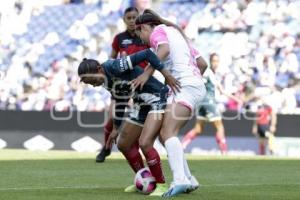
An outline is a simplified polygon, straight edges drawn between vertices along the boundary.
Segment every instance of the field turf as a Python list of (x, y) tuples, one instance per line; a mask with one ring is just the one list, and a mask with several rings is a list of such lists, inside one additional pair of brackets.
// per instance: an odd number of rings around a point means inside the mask
[[(0, 200), (56, 200), (60, 199), (67, 200), (108, 200), (112, 199), (119, 200), (156, 199), (163, 199), (160, 197), (151, 197), (136, 193), (129, 194), (122, 192), (124, 188), (133, 182), (133, 175), (126, 162), (119, 154), (113, 154), (105, 163), (97, 164), (94, 161), (95, 154), (70, 152), (66, 151), (34, 152), (19, 150), (0, 150)], [(194, 156), (188, 156), (191, 169), (193, 173), (202, 185), (200, 189), (190, 194), (183, 194), (171, 199), (219, 200), (276, 200), (286, 200), (291, 199), (300, 200), (300, 159), (283, 159), (268, 157), (264, 158), (260, 157), (240, 157), (218, 156), (214, 157)], [(163, 157), (163, 168), (166, 174), (166, 178), (168, 182), (172, 179), (167, 160)]]

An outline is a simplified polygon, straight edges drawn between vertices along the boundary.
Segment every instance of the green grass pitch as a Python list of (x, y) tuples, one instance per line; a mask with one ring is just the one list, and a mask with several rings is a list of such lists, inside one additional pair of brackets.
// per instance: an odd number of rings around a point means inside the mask
[[(133, 182), (133, 174), (124, 159), (118, 154), (113, 154), (105, 163), (97, 164), (94, 161), (95, 154), (71, 152), (65, 151), (35, 152), (20, 150), (0, 150), (0, 200), (56, 200), (60, 199), (67, 200), (108, 200), (113, 199), (117, 200), (162, 199), (161, 197), (151, 197), (136, 193), (128, 194), (123, 192), (124, 188)], [(254, 157), (240, 157), (218, 156), (214, 157), (194, 156), (188, 156), (190, 166), (193, 173), (202, 185), (199, 189), (190, 194), (183, 194), (171, 199), (218, 200), (251, 200), (276, 200), (300, 199), (300, 159), (286, 159)], [(163, 161), (163, 168), (168, 182), (171, 182), (171, 175), (167, 161), (164, 156)]]

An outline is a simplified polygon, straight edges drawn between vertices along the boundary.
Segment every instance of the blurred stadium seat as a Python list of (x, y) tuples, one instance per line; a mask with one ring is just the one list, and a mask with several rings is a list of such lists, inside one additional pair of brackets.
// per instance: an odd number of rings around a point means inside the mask
[[(18, 0), (10, 4), (10, 10), (0, 10), (1, 16), (11, 16), (1, 18), (0, 70), (6, 71), (7, 76), (1, 81), (0, 90), (0, 109), (43, 110), (49, 108), (45, 105), (50, 101), (54, 104), (63, 100), (68, 96), (69, 105), (65, 109), (98, 111), (103, 109), (103, 103), (109, 104), (109, 95), (104, 95), (102, 99), (97, 95), (98, 91), (94, 90), (87, 96), (84, 95), (89, 87), (78, 84), (78, 79), (76, 75), (76, 66), (83, 57), (92, 57), (102, 61), (108, 58), (110, 54), (112, 38), (118, 32), (125, 29), (122, 23), (122, 11), (124, 5), (130, 5), (132, 1), (123, 1), (117, 6), (113, 6), (104, 0), (87, 4), (77, 1), (69, 4), (43, 5), (27, 5)], [(195, 43), (203, 57), (207, 59), (210, 53), (217, 52), (221, 58), (221, 68), (218, 74), (224, 85), (225, 89), (247, 99), (251, 94), (260, 95), (281, 113), (300, 113), (300, 90), (299, 86), (300, 74), (300, 7), (300, 1), (236, 1), (192, 0), (178, 1), (158, 1), (155, 6), (161, 15), (174, 21), (184, 28), (187, 34)], [(227, 109), (228, 99), (219, 95), (220, 108)], [(25, 28), (20, 31), (10, 28), (9, 24), (21, 23)], [(255, 102), (249, 101), (250, 109)], [(43, 93), (43, 97), (35, 98)], [(260, 91), (267, 91), (261, 95)], [(96, 103), (100, 99), (102, 103)]]

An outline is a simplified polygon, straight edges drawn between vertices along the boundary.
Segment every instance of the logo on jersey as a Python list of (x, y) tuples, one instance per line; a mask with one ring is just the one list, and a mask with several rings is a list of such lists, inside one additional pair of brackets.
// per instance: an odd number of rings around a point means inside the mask
[(130, 39), (124, 39), (121, 44), (124, 45), (128, 45), (133, 43), (134, 42)]
[(111, 92), (114, 97), (120, 99), (126, 99), (131, 98), (134, 94), (132, 86), (130, 81), (123, 80), (119, 80), (115, 79), (115, 80), (112, 87)]
[(123, 72), (124, 72), (129, 69), (129, 68), (126, 58), (121, 58), (120, 61), (120, 71)]

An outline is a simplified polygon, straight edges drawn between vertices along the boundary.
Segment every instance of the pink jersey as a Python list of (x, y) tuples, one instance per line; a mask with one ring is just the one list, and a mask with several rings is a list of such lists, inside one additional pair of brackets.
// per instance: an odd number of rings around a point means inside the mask
[(179, 31), (173, 27), (162, 25), (160, 25), (155, 27), (150, 37), (150, 46), (156, 50), (157, 50), (159, 45), (164, 44), (168, 44), (170, 51), (168, 58), (164, 62), (165, 66), (172, 74), (175, 78), (181, 82), (181, 85), (192, 85), (201, 82), (201, 76), (200, 71), (196, 64), (194, 55), (196, 57), (199, 53), (194, 48), (190, 48), (190, 45), (186, 41)]
[(196, 49), (191, 45), (190, 44), (190, 49), (192, 57), (196, 60), (197, 59), (200, 57), (201, 57), (201, 56), (198, 50)]

